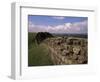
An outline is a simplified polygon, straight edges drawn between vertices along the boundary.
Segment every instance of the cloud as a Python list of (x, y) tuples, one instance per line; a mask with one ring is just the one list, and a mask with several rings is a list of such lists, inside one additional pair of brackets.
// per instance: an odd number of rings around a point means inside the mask
[(30, 21), (29, 22), (28, 27), (28, 31), (31, 32), (44, 32), (48, 30), (44, 29), (47, 27), (42, 25), (37, 25), (33, 23)]
[(55, 19), (62, 20), (66, 18), (62, 16), (61, 16), (54, 16), (56, 17), (51, 17)]
[(85, 21), (72, 23), (68, 22), (70, 23), (65, 23), (61, 25), (52, 26), (48, 25), (49, 26), (43, 25), (36, 25), (31, 22), (29, 22), (29, 32), (44, 32), (57, 33), (87, 33), (87, 28), (88, 24), (86, 19)]

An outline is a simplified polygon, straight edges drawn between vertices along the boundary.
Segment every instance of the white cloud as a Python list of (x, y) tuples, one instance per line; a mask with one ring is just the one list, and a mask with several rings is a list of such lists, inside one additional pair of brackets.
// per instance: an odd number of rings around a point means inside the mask
[(35, 26), (30, 20), (29, 23), (29, 28), (33, 28)]
[(44, 29), (47, 27), (42, 25), (37, 25), (29, 21), (28, 27), (28, 31), (31, 32), (44, 32), (48, 30)]
[(87, 23), (88, 25), (87, 21), (83, 21), (81, 22), (69, 23), (65, 23), (61, 25), (52, 26), (48, 25), (50, 26), (40, 25), (36, 25), (30, 22), (29, 25), (29, 32), (44, 32), (48, 31), (46, 32), (57, 33), (87, 33), (87, 25), (88, 27)]
[(55, 19), (63, 20), (65, 17), (61, 16), (54, 16), (56, 17), (51, 17)]

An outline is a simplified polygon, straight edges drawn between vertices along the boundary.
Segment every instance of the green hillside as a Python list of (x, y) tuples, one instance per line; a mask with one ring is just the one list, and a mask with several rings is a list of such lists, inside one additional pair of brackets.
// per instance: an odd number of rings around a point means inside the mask
[(49, 65), (53, 65), (53, 61), (52, 63), (51, 59), (49, 55), (49, 52), (45, 45), (43, 43), (39, 44), (38, 45), (35, 38), (36, 34), (37, 33), (28, 33), (28, 66), (38, 66)]

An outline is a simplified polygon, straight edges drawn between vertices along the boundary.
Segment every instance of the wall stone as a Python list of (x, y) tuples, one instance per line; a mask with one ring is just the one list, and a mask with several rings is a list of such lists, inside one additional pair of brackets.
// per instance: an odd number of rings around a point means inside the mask
[(45, 40), (45, 42), (48, 47), (50, 52), (51, 58), (55, 65), (56, 64), (57, 65), (61, 64), (65, 65), (63, 64), (87, 64), (88, 62), (87, 46), (87, 39), (83, 38), (79, 38), (71, 37), (67, 38), (61, 37), (58, 37), (54, 38), (49, 38)]

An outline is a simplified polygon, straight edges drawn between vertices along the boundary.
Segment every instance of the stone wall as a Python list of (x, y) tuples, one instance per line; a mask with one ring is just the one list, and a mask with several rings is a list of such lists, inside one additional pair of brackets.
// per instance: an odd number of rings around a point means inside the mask
[(67, 64), (86, 64), (88, 62), (87, 47), (87, 39), (82, 38), (68, 37), (70, 38), (62, 37), (57, 37), (55, 38), (49, 38), (45, 40), (46, 45), (47, 45), (50, 52), (51, 58), (54, 63), (55, 64), (57, 65), (64, 64), (62, 65)]

